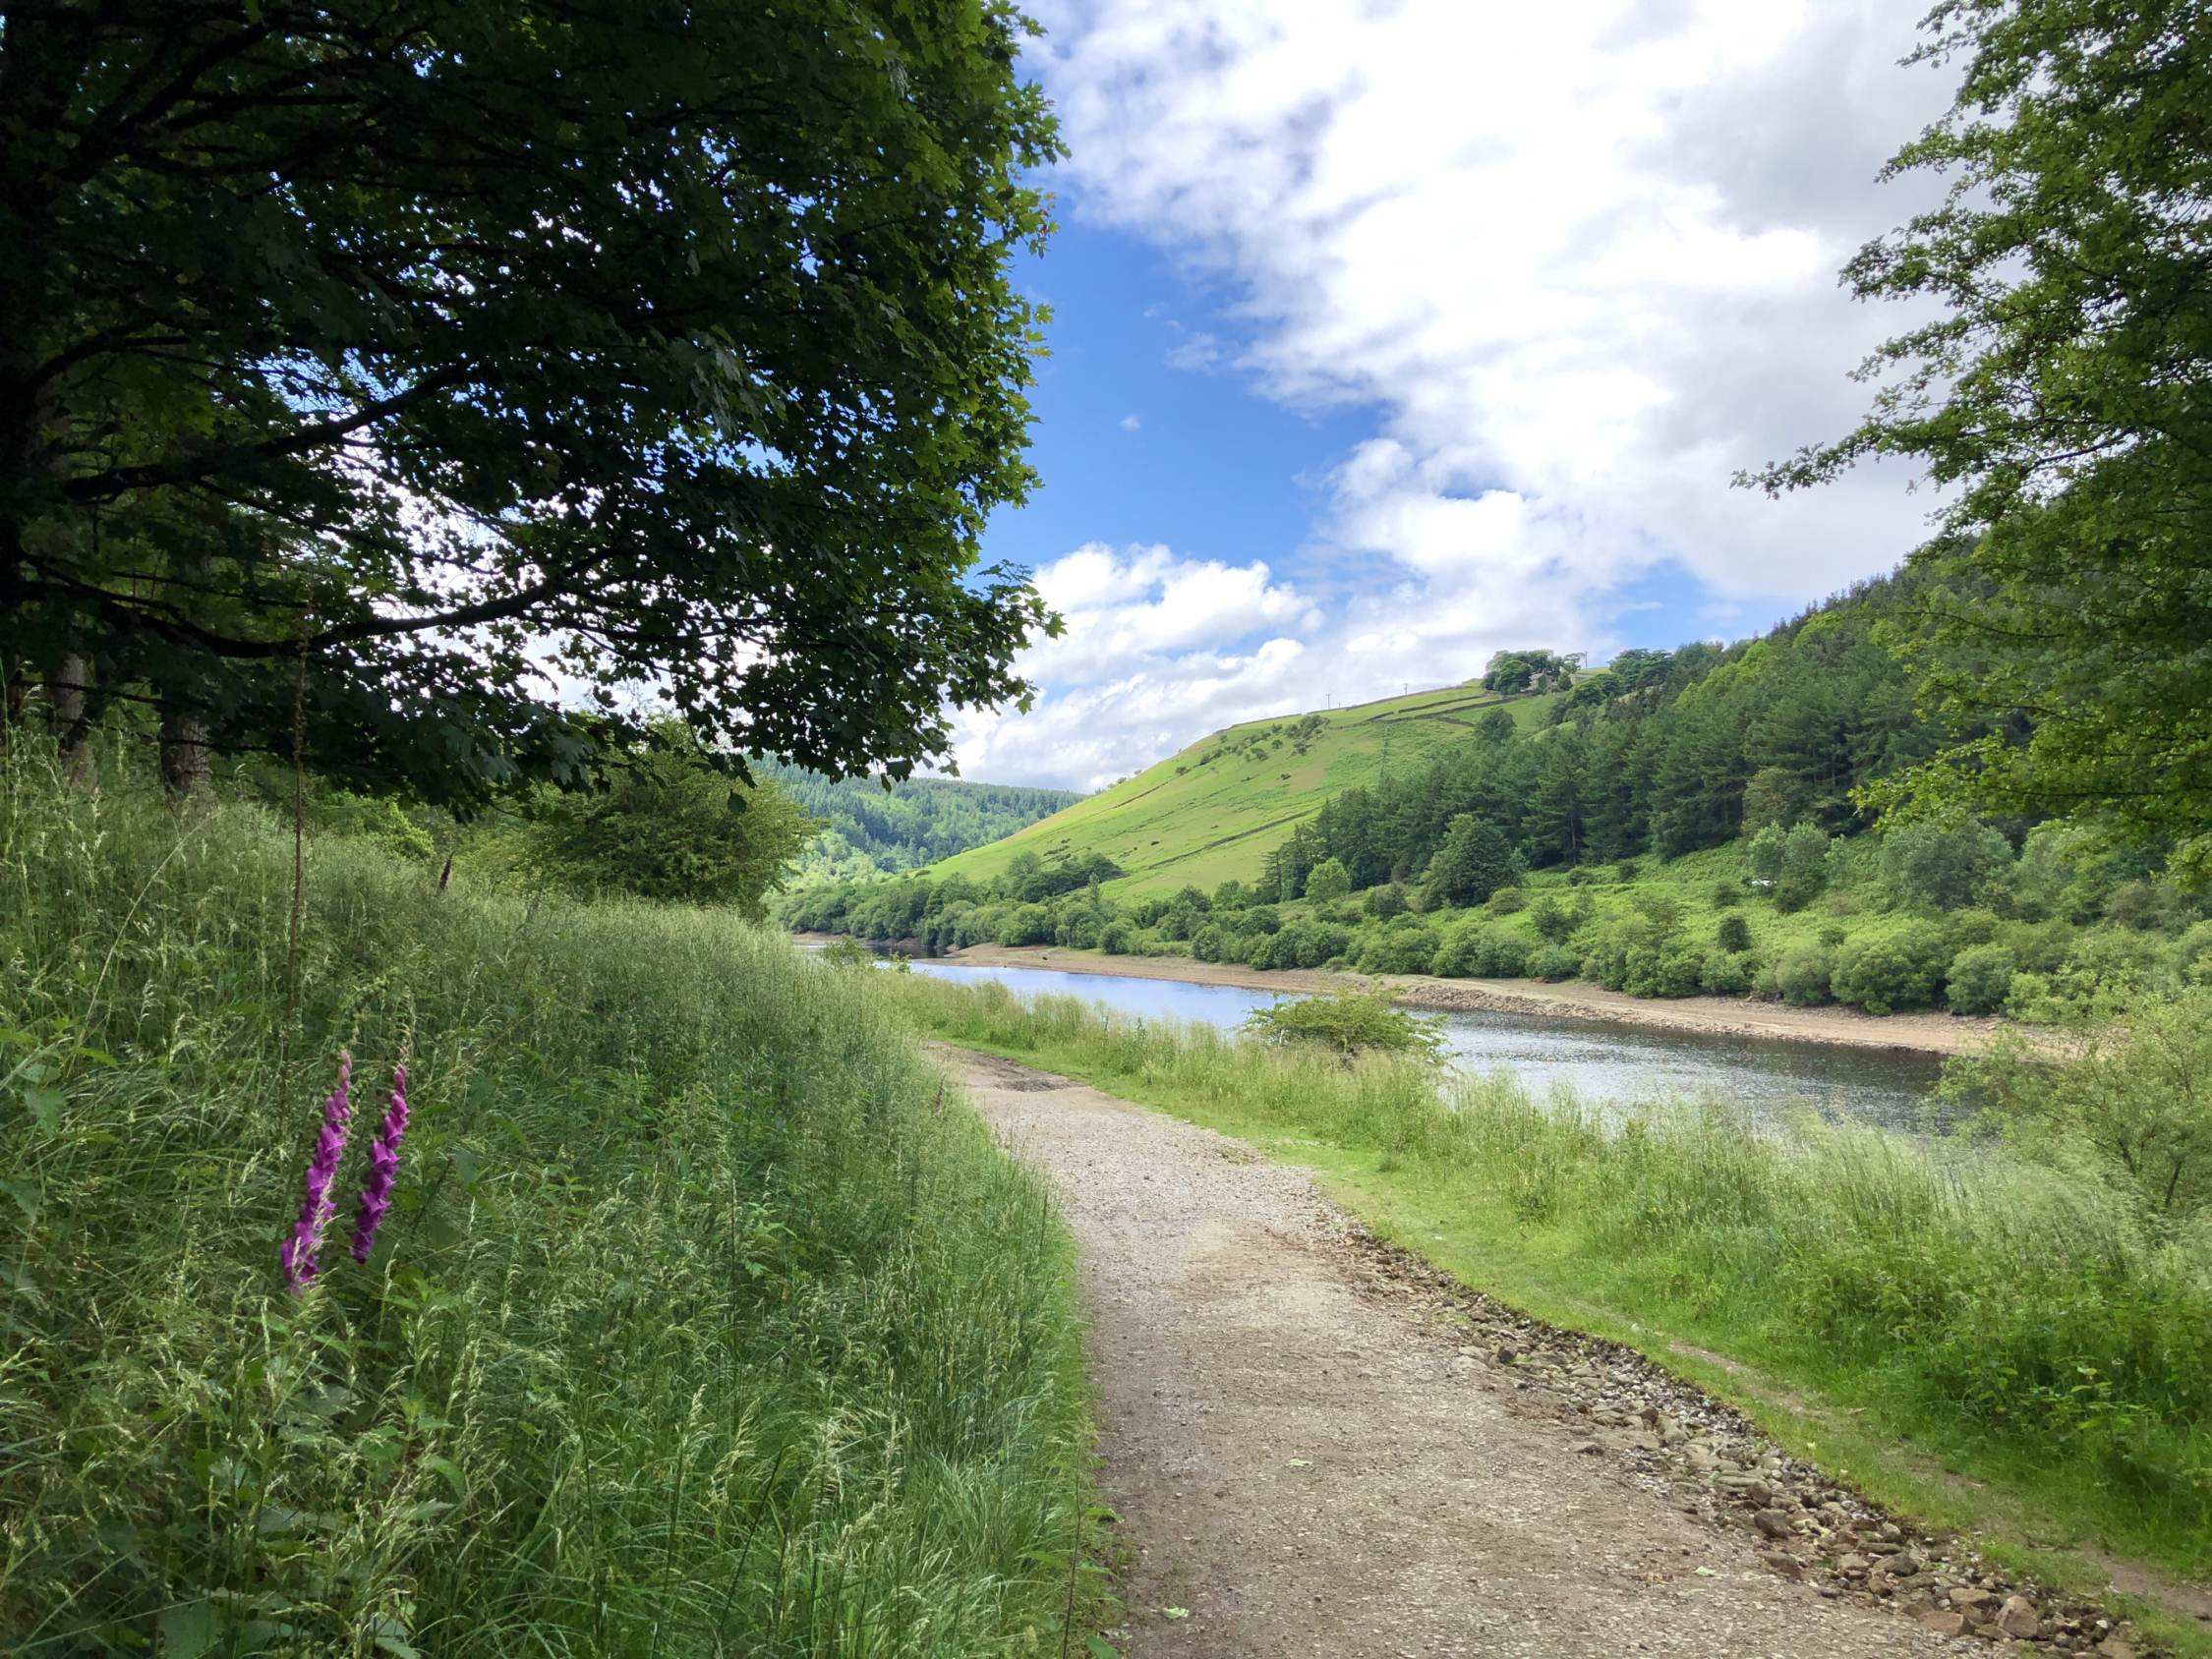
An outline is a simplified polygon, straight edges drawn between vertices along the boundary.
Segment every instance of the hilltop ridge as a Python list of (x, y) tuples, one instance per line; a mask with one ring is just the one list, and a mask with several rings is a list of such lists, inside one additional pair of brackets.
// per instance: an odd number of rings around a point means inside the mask
[(1522, 731), (1542, 722), (1557, 693), (1504, 697), (1470, 682), (1329, 710), (1247, 721), (1215, 731), (1130, 777), (992, 843), (965, 850), (930, 867), (929, 875), (985, 881), (1000, 875), (1023, 852), (1049, 860), (1105, 857), (1125, 873), (1107, 888), (1125, 896), (1256, 877), (1269, 850), (1343, 789), (1373, 782), (1392, 770), (1423, 764), (1479, 728), (1484, 715), (1501, 712)]

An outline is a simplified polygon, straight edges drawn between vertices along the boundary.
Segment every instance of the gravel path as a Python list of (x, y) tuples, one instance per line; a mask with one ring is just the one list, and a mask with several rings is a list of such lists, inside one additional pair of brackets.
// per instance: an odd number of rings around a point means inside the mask
[[(1990, 1642), (1941, 1635), (1927, 1622), (1950, 1617), (1934, 1570), (1905, 1554), (1873, 1558), (1874, 1584), (1794, 1577), (1819, 1547), (1880, 1517), (1798, 1509), (1782, 1459), (1722, 1407), (1634, 1410), (1653, 1391), (1651, 1367), (1600, 1344), (1547, 1352), (1464, 1322), (1423, 1285), (1316, 1194), (1307, 1173), (1261, 1162), (1246, 1145), (1044, 1072), (965, 1051), (939, 1048), (939, 1058), (1014, 1154), (1041, 1169), (1057, 1188), (1079, 1249), (1102, 1431), (1104, 1499), (1120, 1517), (1130, 1621), (1115, 1645), (1132, 1656), (1688, 1655), (1834, 1656), (1992, 1653)], [(1753, 1510), (1786, 1503), (1792, 1535), (1762, 1537)], [(1890, 1587), (1891, 1561), (1919, 1574)]]

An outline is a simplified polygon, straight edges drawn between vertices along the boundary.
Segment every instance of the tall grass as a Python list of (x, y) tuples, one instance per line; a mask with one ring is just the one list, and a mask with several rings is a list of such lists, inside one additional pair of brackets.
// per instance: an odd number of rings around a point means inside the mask
[[(713, 914), (639, 907), (518, 904), (447, 891), (362, 842), (311, 842), (292, 1057), (284, 1066), (289, 840), (253, 810), (220, 806), (187, 824), (133, 794), (65, 792), (19, 756), (0, 791), (0, 1644), (13, 1653), (879, 1654), (1055, 1653), (1085, 1499), (1085, 1418), (1064, 1239), (1035, 1182), (1005, 1164), (971, 1116), (936, 1105), (936, 1085), (868, 981), (799, 962), (786, 945)], [(366, 1269), (346, 1258), (342, 1217), (307, 1294), (287, 1295), (276, 1265), (336, 1052), (355, 1053), (357, 1116), (370, 1123), (404, 1042), (414, 1110), (394, 1206)]]
[(950, 1040), (1024, 1056), (1242, 1132), (1303, 1139), (1375, 1155), (1361, 1179), (1413, 1194), (1424, 1224), (1453, 1230), (1478, 1258), (1518, 1262), (1530, 1281), (1757, 1362), (1851, 1405), (1874, 1402), (1987, 1476), (2058, 1493), (2116, 1543), (2197, 1574), (2212, 1567), (2212, 1252), (2203, 1227), (2176, 1233), (2091, 1172), (2066, 1175), (1972, 1143), (1807, 1121), (1777, 1133), (1715, 1104), (1656, 1105), (1622, 1118), (1560, 1096), (1534, 1101), (1507, 1076), (1445, 1079), (1419, 1062), (1378, 1058), (1348, 1066), (1317, 1053), (1288, 1053), (1209, 1029), (1130, 1020), (1071, 999), (1018, 999), (1003, 988), (883, 974), (917, 1024)]

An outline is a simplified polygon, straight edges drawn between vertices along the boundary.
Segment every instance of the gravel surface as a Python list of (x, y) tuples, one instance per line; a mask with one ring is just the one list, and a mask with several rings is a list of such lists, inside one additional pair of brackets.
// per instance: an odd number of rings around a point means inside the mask
[(2132, 1655), (2127, 1631), (1993, 1575), (1963, 1551), (1914, 1536), (1781, 1454), (1749, 1424), (1626, 1349), (1535, 1325), (1375, 1239), (1317, 1195), (1307, 1173), (1263, 1162), (1244, 1144), (1010, 1060), (940, 1047), (939, 1058), (1013, 1152), (1048, 1174), (1078, 1244), (1101, 1426), (1103, 1498), (1120, 1518), (1128, 1626), (1110, 1634), (1125, 1655), (1280, 1656), (1580, 1655), (1984, 1655), (2007, 1648)]

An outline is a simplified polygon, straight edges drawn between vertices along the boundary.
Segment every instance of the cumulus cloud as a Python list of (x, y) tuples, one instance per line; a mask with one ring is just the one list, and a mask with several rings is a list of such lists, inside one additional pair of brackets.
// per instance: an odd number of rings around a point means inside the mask
[(956, 758), (967, 777), (1061, 783), (1085, 789), (1102, 787), (1211, 728), (1296, 705), (1310, 637), (1324, 622), (1320, 607), (1258, 561), (1239, 565), (1179, 557), (1163, 545), (1113, 547), (1091, 543), (1037, 571), (1037, 587), (1067, 624), (1060, 639), (1041, 641), (1022, 654), (1019, 668), (1043, 689), (1028, 715), (1005, 711), (970, 714), (960, 721)]
[(1140, 415), (1134, 412), (1124, 416), (1119, 423), (1120, 429), (1124, 431), (1133, 433), (1140, 429), (1142, 424)]
[[(1230, 294), (1241, 336), (1232, 361), (1261, 394), (1295, 407), (1372, 410), (1374, 430), (1327, 478), (1311, 547), (1281, 550), (1316, 619), (1259, 640), (1297, 649), (1261, 659), (1251, 621), (1232, 609), (1209, 635), (1173, 602), (1071, 626), (1066, 658), (1143, 658), (1135, 675), (1072, 683), (1060, 707), (1087, 697), (1090, 721), (1111, 718), (1107, 688), (1124, 684), (1142, 742), (1065, 727), (1099, 763), (1061, 768), (1042, 725), (1033, 759), (1001, 737), (1000, 756), (1025, 772), (1111, 772), (1197, 734), (1219, 708), (1269, 714), (1317, 703), (1312, 688), (1358, 695), (1467, 677), (1501, 644), (1604, 648), (1621, 587), (1659, 571), (1680, 573), (1689, 608), (1792, 604), (1892, 564), (1918, 540), (1928, 505), (1890, 468), (1779, 504), (1729, 486), (1730, 474), (1847, 428), (1866, 395), (1842, 373), (1900, 320), (1847, 303), (1834, 273), (1858, 244), (1914, 209), (1912, 187), (1875, 185), (1882, 160), (1949, 99), (1949, 85), (1931, 70), (1899, 68), (1919, 9), (1882, 0), (1610, 0), (1540, 8), (1436, 0), (1049, 0), (1040, 68), (1065, 119), (1075, 209), (1155, 242)], [(1209, 371), (1232, 360), (1214, 335), (1170, 323), (1169, 361)], [(1270, 673), (1285, 676), (1281, 707), (1256, 706)], [(1154, 555), (1082, 551), (1127, 571)], [(1172, 632), (1143, 649), (1143, 627)]]

